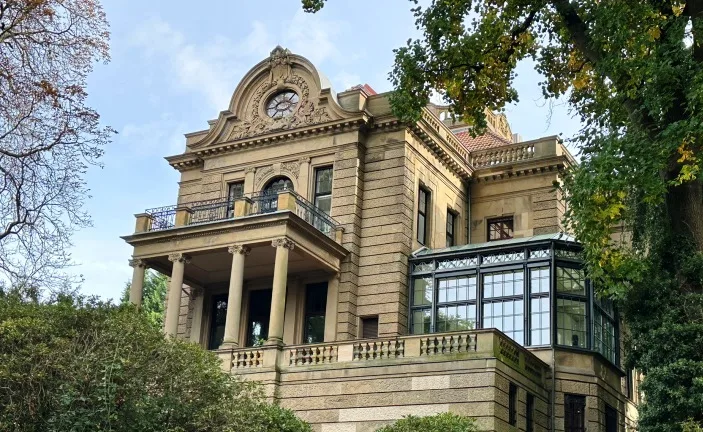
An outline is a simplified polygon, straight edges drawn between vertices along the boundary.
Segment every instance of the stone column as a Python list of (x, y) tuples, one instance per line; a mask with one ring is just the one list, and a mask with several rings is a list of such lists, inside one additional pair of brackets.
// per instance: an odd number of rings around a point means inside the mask
[(295, 245), (292, 241), (286, 238), (280, 238), (272, 241), (272, 245), (276, 250), (271, 307), (267, 345), (281, 345), (283, 342), (283, 335), (286, 292), (286, 288), (288, 268), (288, 261), (289, 251), (293, 249)]
[(256, 167), (245, 167), (244, 193), (246, 197), (250, 194), (254, 192), (254, 186)]
[(340, 274), (338, 272), (328, 280), (326, 308), (325, 317), (324, 340), (326, 342), (331, 342), (337, 340), (337, 322), (338, 300), (338, 292), (339, 288)]
[(134, 268), (131, 284), (130, 283), (129, 301), (133, 304), (139, 307), (142, 303), (144, 279), (145, 279), (146, 261), (139, 259), (129, 259), (129, 265)]
[(310, 158), (308, 157), (301, 157), (299, 160), (299, 169), (298, 188), (296, 191), (299, 195), (312, 202), (313, 198), (309, 190)]
[(190, 257), (182, 253), (173, 253), (168, 256), (169, 261), (173, 262), (173, 266), (169, 288), (166, 314), (165, 321), (165, 332), (166, 336), (176, 336), (178, 329), (178, 325), (180, 310), (181, 293), (183, 284), (185, 264), (190, 263)]
[(243, 279), (245, 258), (250, 252), (250, 248), (244, 245), (233, 245), (228, 248), (228, 252), (233, 255), (230, 279), (224, 336), (222, 344), (220, 348), (234, 348), (239, 346), (239, 341), (243, 285)]

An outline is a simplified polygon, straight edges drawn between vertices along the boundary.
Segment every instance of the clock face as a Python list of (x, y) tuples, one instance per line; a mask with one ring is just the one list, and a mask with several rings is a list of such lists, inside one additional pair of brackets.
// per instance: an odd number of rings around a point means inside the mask
[(297, 106), (299, 101), (298, 95), (292, 91), (288, 90), (276, 94), (272, 97), (269, 100), (266, 107), (266, 112), (269, 117), (276, 119), (286, 117), (292, 114)]

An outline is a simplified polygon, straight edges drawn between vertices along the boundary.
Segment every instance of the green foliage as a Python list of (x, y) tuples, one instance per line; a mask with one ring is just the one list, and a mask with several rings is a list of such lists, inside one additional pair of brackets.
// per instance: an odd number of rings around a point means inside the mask
[[(145, 277), (143, 291), (141, 310), (147, 317), (149, 321), (158, 329), (162, 329), (164, 324), (165, 312), (165, 300), (168, 287), (168, 278), (164, 275), (160, 273), (152, 271), (147, 271)], [(120, 301), (125, 305), (129, 300), (129, 291), (132, 283), (127, 283), (124, 290)]]
[(474, 420), (470, 418), (464, 417), (451, 413), (442, 413), (433, 416), (421, 417), (409, 416), (397, 421), (394, 424), (380, 428), (376, 432), (475, 432), (477, 428)]
[(189, 343), (165, 338), (144, 316), (128, 305), (115, 306), (88, 299), (63, 297), (49, 303), (26, 300), (17, 294), (0, 294), (0, 430), (17, 431), (193, 431), (305, 432), (311, 429), (291, 412), (264, 402), (260, 388), (221, 372), (219, 359), (213, 354)]

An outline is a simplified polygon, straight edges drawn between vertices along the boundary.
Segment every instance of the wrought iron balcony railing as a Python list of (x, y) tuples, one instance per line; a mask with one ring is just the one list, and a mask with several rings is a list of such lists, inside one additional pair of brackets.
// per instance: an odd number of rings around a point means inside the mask
[(220, 199), (199, 201), (149, 209), (143, 215), (147, 220), (138, 231), (159, 231), (184, 226), (270, 213), (284, 210), (293, 211), (301, 218), (321, 232), (331, 238), (335, 238), (338, 223), (323, 211), (293, 191), (283, 190), (276, 192), (256, 192), (232, 199)]

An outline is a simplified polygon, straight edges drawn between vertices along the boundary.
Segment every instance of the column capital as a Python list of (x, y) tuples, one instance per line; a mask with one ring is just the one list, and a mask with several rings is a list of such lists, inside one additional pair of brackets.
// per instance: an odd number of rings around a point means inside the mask
[(191, 257), (189, 255), (182, 253), (172, 253), (168, 255), (168, 260), (172, 262), (182, 262), (187, 264), (191, 261)]
[(141, 267), (146, 268), (147, 266), (147, 264), (145, 260), (139, 259), (129, 259), (128, 262), (130, 267), (136, 268), (137, 267)]
[(291, 240), (287, 238), (277, 238), (279, 239), (274, 239), (272, 242), (272, 247), (277, 248), (285, 248), (291, 250), (293, 250), (295, 246), (295, 243)]
[(249, 255), (251, 248), (245, 245), (232, 245), (228, 247), (228, 253), (232, 254), (236, 254)]
[(255, 173), (256, 169), (256, 167), (250, 166), (245, 168), (245, 174), (251, 173)]
[(310, 163), (311, 159), (311, 158), (306, 156), (304, 157), (300, 157), (298, 160), (299, 164)]

